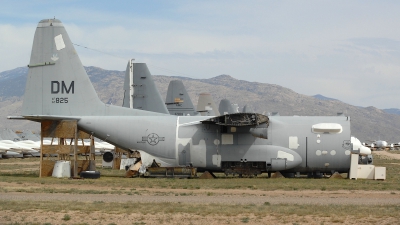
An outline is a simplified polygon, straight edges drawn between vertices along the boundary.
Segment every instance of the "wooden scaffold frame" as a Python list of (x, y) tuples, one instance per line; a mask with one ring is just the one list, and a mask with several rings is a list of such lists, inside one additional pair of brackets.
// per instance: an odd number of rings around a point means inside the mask
[[(95, 149), (93, 136), (82, 131), (78, 131), (77, 120), (65, 120), (57, 121), (51, 120), (41, 121), (41, 143), (40, 168), (39, 177), (45, 177), (52, 176), (53, 169), (56, 161), (49, 157), (57, 155), (57, 160), (71, 161), (71, 177), (78, 177), (78, 175), (81, 171), (90, 170), (95, 170)], [(52, 138), (52, 141), (50, 145), (44, 145), (43, 141), (44, 138)], [(90, 139), (90, 145), (85, 147), (83, 139)], [(78, 159), (78, 155), (84, 155), (86, 159)], [(54, 145), (53, 142), (54, 138), (58, 138), (58, 143)], [(78, 140), (82, 140), (82, 145), (78, 146)], [(70, 139), (70, 144), (67, 143), (67, 139)]]

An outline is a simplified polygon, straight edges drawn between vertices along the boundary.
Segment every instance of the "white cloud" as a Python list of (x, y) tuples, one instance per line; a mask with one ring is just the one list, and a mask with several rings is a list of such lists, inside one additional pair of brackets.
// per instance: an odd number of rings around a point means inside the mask
[(0, 24), (0, 50), (1, 54), (0, 67), (3, 70), (1, 71), (13, 69), (17, 67), (24, 66), (29, 64), (30, 54), (32, 46), (34, 31), (36, 26), (32, 24), (30, 25), (19, 26), (17, 27), (12, 25), (6, 24)]

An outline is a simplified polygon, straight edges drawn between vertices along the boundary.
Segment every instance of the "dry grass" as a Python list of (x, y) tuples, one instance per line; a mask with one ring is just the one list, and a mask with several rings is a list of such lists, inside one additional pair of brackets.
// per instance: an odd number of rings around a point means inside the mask
[(120, 203), (112, 203), (100, 201), (90, 202), (73, 202), (56, 201), (52, 202), (44, 201), (0, 201), (0, 211), (9, 210), (13, 212), (28, 211), (32, 211), (61, 212), (66, 213), (70, 211), (83, 211), (87, 213), (96, 212), (115, 214), (128, 214), (132, 212), (139, 212), (145, 214), (155, 214), (159, 213), (166, 214), (173, 214), (180, 213), (204, 216), (210, 215), (231, 216), (240, 214), (243, 215), (267, 216), (271, 214), (282, 215), (290, 215), (294, 214), (299, 216), (314, 215), (314, 216), (329, 217), (333, 214), (341, 217), (351, 215), (356, 218), (361, 218), (367, 215), (373, 215), (377, 217), (391, 217), (400, 218), (400, 206), (396, 205), (385, 205), (385, 207), (372, 207), (369, 205), (318, 205), (318, 208), (314, 205), (278, 204), (238, 204), (228, 206), (224, 204), (194, 204), (172, 203), (145, 203), (135, 204), (134, 202)]
[(114, 224), (210, 224), (240, 224), (244, 223), (255, 224), (315, 224), (336, 223), (355, 224), (360, 223), (377, 224), (395, 224), (399, 222), (400, 214), (400, 206), (388, 205), (384, 207), (357, 206), (351, 205), (334, 206), (296, 205), (289, 205), (285, 204), (275, 205), (262, 204), (258, 205), (254, 204), (227, 206), (220, 204), (212, 204), (204, 205), (172, 203), (145, 203), (137, 204), (133, 202), (127, 203), (116, 203), (94, 202), (90, 203), (74, 202), (0, 202), (0, 218), (1, 224)]
[[(364, 180), (332, 179), (308, 179), (304, 178), (282, 179), (268, 179), (265, 175), (255, 178), (246, 178), (226, 177), (222, 174), (218, 174), (218, 179), (207, 180), (193, 179), (131, 178), (123, 178), (125, 171), (97, 168), (101, 173), (101, 178), (94, 180), (78, 180), (47, 178), (38, 178), (38, 170), (39, 158), (17, 159), (0, 160), (0, 177), (2, 182), (19, 183), (23, 183), (25, 187), (29, 187), (33, 184), (49, 185), (53, 184), (76, 185), (89, 185), (95, 187), (108, 187), (107, 193), (115, 192), (122, 188), (130, 190), (133, 187), (170, 189), (183, 189), (194, 190), (199, 189), (203, 190), (216, 189), (235, 189), (244, 190), (248, 189), (257, 190), (324, 190), (328, 191), (345, 190), (379, 190), (383, 191), (388, 190), (400, 190), (400, 160), (391, 160), (378, 156), (374, 156), (374, 165), (387, 167), (386, 181)], [(39, 192), (50, 191), (64, 193), (68, 193), (75, 190), (65, 189), (43, 190), (42, 188), (24, 188), (29, 192)], [(92, 193), (103, 194), (107, 192), (97, 192), (93, 189)], [(96, 165), (102, 165), (100, 160)], [(27, 163), (26, 167), (23, 163)]]

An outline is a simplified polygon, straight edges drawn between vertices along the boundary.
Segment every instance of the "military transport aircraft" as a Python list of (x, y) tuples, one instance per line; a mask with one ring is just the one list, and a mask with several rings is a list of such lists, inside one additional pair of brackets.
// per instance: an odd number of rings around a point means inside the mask
[(266, 172), (283, 171), (287, 173), (307, 173), (320, 172), (324, 173), (341, 172), (348, 172), (350, 165), (350, 155), (354, 148), (351, 143), (350, 117), (344, 116), (301, 117), (295, 116), (267, 116), (255, 113), (239, 113), (214, 116), (176, 116), (130, 108), (109, 105), (100, 101), (88, 77), (69, 37), (61, 21), (57, 19), (44, 19), (39, 22), (35, 32), (21, 116), (10, 116), (9, 119), (26, 119), (39, 122), (43, 120), (77, 120), (78, 128), (124, 149), (141, 149), (149, 155), (148, 163), (142, 158), (143, 163), (150, 165), (154, 160), (162, 166), (191, 166), (212, 171), (250, 171), (255, 174)]

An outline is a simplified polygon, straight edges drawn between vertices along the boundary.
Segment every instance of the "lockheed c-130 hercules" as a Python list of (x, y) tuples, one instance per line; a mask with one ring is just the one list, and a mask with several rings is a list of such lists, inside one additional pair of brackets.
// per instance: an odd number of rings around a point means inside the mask
[[(148, 154), (150, 163), (154, 160), (162, 166), (181, 167), (191, 166), (210, 171), (224, 171), (238, 167), (250, 169), (255, 173), (281, 171), (285, 173), (318, 173), (348, 172), (350, 167), (350, 156), (354, 147), (351, 142), (350, 118), (346, 116), (324, 116), (320, 117), (310, 116), (301, 117), (295, 116), (267, 116), (256, 113), (240, 113), (217, 116), (175, 116), (166, 114), (109, 105), (100, 101), (88, 77), (69, 37), (61, 21), (57, 19), (44, 19), (39, 22), (35, 32), (21, 116), (10, 116), (9, 119), (25, 119), (39, 122), (43, 120), (76, 120), (79, 129), (125, 149), (139, 149)], [(370, 154), (369, 148), (359, 149), (365, 154)]]

